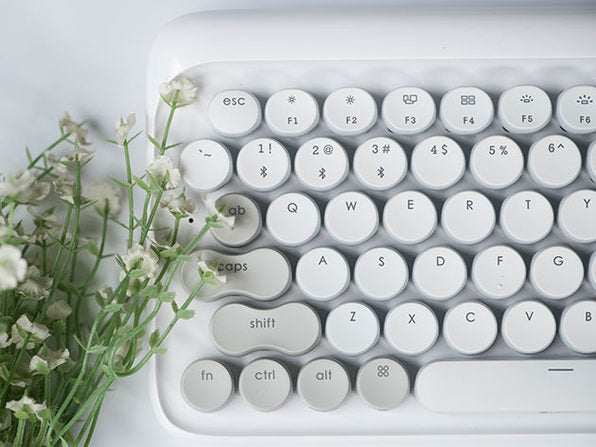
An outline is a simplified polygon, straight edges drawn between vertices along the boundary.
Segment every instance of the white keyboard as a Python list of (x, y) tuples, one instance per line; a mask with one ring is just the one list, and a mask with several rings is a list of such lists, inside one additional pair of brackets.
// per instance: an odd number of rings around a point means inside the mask
[[(234, 228), (213, 229), (193, 256), (216, 263), (228, 282), (203, 288), (193, 306), (197, 317), (179, 324), (167, 342), (168, 353), (155, 360), (152, 389), (156, 408), (167, 427), (186, 434), (229, 436), (366, 436), (367, 441), (416, 435), (575, 434), (596, 442), (596, 70), (596, 12), (449, 10), (429, 12), (208, 13), (185, 17), (169, 25), (157, 38), (149, 63), (148, 101), (149, 131), (160, 136), (167, 113), (156, 92), (161, 81), (185, 75), (201, 88), (198, 103), (178, 110), (169, 141), (185, 143), (170, 152), (176, 158), (188, 194), (197, 200), (205, 193), (235, 219)], [(181, 302), (199, 281), (195, 262), (183, 267), (176, 289)], [(188, 241), (200, 230), (206, 211), (202, 208), (180, 228), (181, 239)], [(169, 324), (171, 309), (158, 317), (160, 328)]]

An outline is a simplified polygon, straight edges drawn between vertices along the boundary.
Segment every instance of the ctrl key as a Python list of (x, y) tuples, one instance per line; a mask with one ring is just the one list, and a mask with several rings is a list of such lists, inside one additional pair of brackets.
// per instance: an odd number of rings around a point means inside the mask
[(285, 403), (292, 391), (292, 383), (287, 369), (280, 363), (271, 359), (257, 359), (243, 368), (239, 378), (239, 391), (244, 400), (252, 407), (259, 411), (268, 412), (273, 411), (279, 408)]
[(334, 360), (321, 358), (312, 361), (303, 366), (299, 373), (297, 380), (297, 390), (300, 397), (310, 408), (320, 411), (330, 411), (334, 410), (340, 406), (350, 392), (350, 380), (346, 371), (343, 366)]
[(181, 384), (182, 395), (188, 404), (195, 409), (202, 412), (214, 412), (224, 407), (228, 402), (233, 394), (234, 388), (232, 377), (228, 369), (223, 365), (215, 360), (203, 359), (195, 362), (188, 366), (182, 375)]

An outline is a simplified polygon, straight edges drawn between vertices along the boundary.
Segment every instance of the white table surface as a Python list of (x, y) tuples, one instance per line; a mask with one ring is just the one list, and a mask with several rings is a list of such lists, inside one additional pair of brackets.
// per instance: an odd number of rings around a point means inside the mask
[[(24, 145), (28, 145), (34, 153), (58, 135), (57, 120), (66, 109), (77, 119), (90, 121), (97, 150), (95, 167), (90, 176), (98, 177), (114, 171), (114, 160), (121, 160), (117, 149), (100, 141), (112, 137), (114, 124), (120, 115), (135, 111), (140, 122), (144, 117), (146, 60), (152, 40), (162, 25), (183, 14), (207, 9), (284, 7), (289, 5), (343, 7), (377, 4), (394, 5), (397, 1), (333, 0), (252, 0), (187, 0), (165, 1), (131, 0), (105, 0), (98, 2), (55, 0), (4, 0), (0, 9), (0, 174), (16, 170), (25, 163)], [(155, 417), (149, 398), (148, 369), (131, 378), (119, 382), (106, 400), (92, 446), (109, 446), (146, 447), (163, 446), (197, 446), (196, 440), (176, 438), (163, 429)], [(138, 145), (134, 161), (137, 171), (144, 166), (144, 146)], [(424, 4), (435, 4), (441, 0), (424, 0)], [(504, 0), (501, 4), (520, 4), (513, 0)], [(418, 4), (423, 2), (411, 0), (399, 3)], [(524, 3), (546, 3), (535, 0)], [(457, 0), (461, 4), (475, 2)], [(573, 3), (591, 3), (586, 0)], [(552, 439), (554, 445), (560, 441)]]

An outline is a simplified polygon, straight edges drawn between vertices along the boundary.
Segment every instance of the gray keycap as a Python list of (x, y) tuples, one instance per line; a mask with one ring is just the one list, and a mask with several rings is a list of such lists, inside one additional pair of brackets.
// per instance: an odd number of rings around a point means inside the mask
[[(202, 301), (213, 301), (229, 295), (242, 295), (261, 301), (266, 301), (274, 299), (282, 295), (290, 287), (292, 276), (291, 267), (286, 257), (278, 251), (270, 248), (259, 248), (244, 254), (235, 255), (222, 253), (212, 250), (201, 250), (195, 253), (192, 258), (199, 258), (209, 265), (218, 264), (219, 273), (226, 276), (226, 283), (207, 284), (201, 289), (196, 298)], [(194, 260), (184, 263), (182, 270), (182, 282), (189, 293), (195, 288), (199, 281), (199, 277), (197, 264)]]
[(182, 394), (188, 404), (192, 407), (199, 411), (206, 412), (213, 412), (225, 406), (233, 394), (234, 387), (231, 375), (228, 369), (223, 365), (215, 360), (203, 359), (195, 362), (188, 366), (182, 375), (181, 384), (181, 388)]
[(350, 381), (347, 373), (343, 366), (334, 360), (321, 358), (314, 360), (303, 366), (299, 373), (297, 380), (297, 391), (303, 401), (311, 408), (320, 411), (330, 411), (338, 408), (347, 396), (350, 390)]
[(410, 389), (409, 377), (403, 366), (391, 358), (377, 358), (369, 361), (361, 366), (358, 373), (356, 381), (357, 392), (364, 402), (371, 407), (378, 410), (389, 410), (399, 405), (408, 394)]
[(288, 303), (272, 309), (256, 309), (243, 304), (233, 303), (224, 306), (217, 310), (212, 317), (210, 324), (210, 332), (213, 342), (220, 351), (226, 354), (236, 356), (243, 355), (249, 352), (261, 349), (271, 349), (290, 355), (300, 355), (310, 350), (318, 343), (321, 333), (321, 324), (318, 316), (309, 305), (298, 303)]
[(245, 366), (240, 375), (239, 382), (239, 392), (244, 399), (250, 406), (259, 411), (267, 412), (276, 410), (285, 403), (292, 391), (292, 386), (290, 376), (287, 370), (283, 365), (276, 361), (271, 359), (258, 359)]
[(217, 199), (216, 206), (218, 209), (222, 206), (226, 207), (223, 213), (227, 216), (234, 216), (235, 220), (233, 230), (226, 227), (218, 228), (212, 228), (211, 232), (214, 238), (222, 244), (231, 247), (239, 247), (247, 244), (254, 240), (260, 232), (262, 227), (262, 218), (260, 210), (254, 200), (247, 196), (240, 194), (228, 194)]

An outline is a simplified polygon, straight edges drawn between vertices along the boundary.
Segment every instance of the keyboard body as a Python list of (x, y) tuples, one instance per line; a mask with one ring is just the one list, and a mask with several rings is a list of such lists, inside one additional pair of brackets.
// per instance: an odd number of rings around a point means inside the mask
[[(299, 145), (315, 137), (331, 137), (345, 146), (351, 165), (356, 146), (374, 136), (393, 137), (405, 150), (409, 162), (414, 146), (430, 136), (449, 135), (463, 148), (467, 163), (472, 145), (490, 135), (508, 135), (520, 145), (526, 159), (530, 145), (545, 135), (568, 135), (582, 152), (582, 169), (578, 178), (566, 188), (550, 189), (537, 186), (526, 171), (514, 185), (501, 190), (482, 189), (467, 169), (462, 179), (447, 190), (432, 191), (421, 186), (409, 171), (398, 185), (382, 192), (364, 188), (351, 169), (347, 179), (327, 193), (310, 190), (298, 181), (294, 172), (282, 186), (270, 192), (251, 192), (235, 174), (224, 187), (208, 195), (215, 198), (232, 192), (250, 195), (259, 205), (264, 219), (269, 202), (286, 192), (303, 192), (315, 200), (322, 214), (328, 200), (344, 191), (361, 191), (373, 199), (382, 215), (383, 206), (393, 195), (406, 190), (421, 190), (435, 201), (439, 213), (445, 199), (464, 190), (479, 190), (499, 204), (516, 192), (529, 189), (540, 191), (555, 205), (571, 191), (595, 188), (585, 169), (586, 150), (596, 134), (566, 134), (554, 118), (540, 131), (527, 134), (507, 134), (496, 118), (488, 128), (474, 135), (448, 134), (438, 117), (427, 131), (413, 135), (391, 134), (380, 116), (373, 127), (363, 134), (348, 137), (333, 134), (321, 119), (314, 129), (301, 137), (284, 137), (273, 134), (265, 122), (247, 136), (236, 138), (224, 137), (215, 132), (206, 115), (210, 99), (226, 89), (243, 89), (255, 95), (264, 109), (266, 99), (283, 88), (303, 89), (316, 97), (321, 112), (324, 98), (339, 87), (360, 87), (372, 95), (379, 106), (387, 93), (401, 86), (417, 86), (430, 93), (438, 107), (442, 95), (459, 86), (476, 86), (488, 93), (496, 107), (499, 94), (514, 86), (526, 84), (540, 86), (554, 101), (560, 92), (575, 85), (596, 85), (596, 11), (460, 10), (423, 11), (265, 12), (215, 12), (186, 16), (168, 25), (156, 39), (149, 61), (147, 104), (148, 131), (159, 136), (168, 112), (159, 101), (158, 89), (160, 82), (182, 74), (201, 86), (197, 103), (177, 111), (170, 142), (188, 142), (205, 138), (217, 140), (229, 149), (235, 162), (239, 148), (258, 137), (274, 138), (286, 147), (292, 160)], [(559, 324), (562, 309), (575, 301), (594, 298), (595, 292), (587, 279), (571, 297), (560, 300), (541, 299), (527, 279), (522, 289), (511, 298), (500, 300), (481, 297), (470, 279), (456, 297), (443, 301), (426, 299), (411, 282), (397, 297), (386, 301), (366, 300), (353, 282), (339, 298), (320, 302), (306, 298), (293, 281), (288, 291), (273, 301), (259, 302), (240, 295), (192, 304), (197, 316), (179, 324), (167, 341), (168, 354), (155, 358), (152, 374), (152, 399), (162, 422), (177, 433), (193, 436), (256, 437), (263, 443), (277, 443), (280, 436), (298, 437), (304, 441), (322, 436), (334, 443), (347, 436), (369, 444), (425, 437), (472, 435), (514, 435), (519, 443), (531, 435), (557, 435), (568, 441), (596, 442), (596, 413), (558, 413), (444, 414), (428, 411), (411, 392), (400, 405), (388, 411), (377, 411), (364, 404), (354, 390), (335, 411), (321, 412), (308, 408), (294, 392), (280, 409), (265, 413), (250, 409), (237, 392), (223, 409), (210, 413), (198, 412), (188, 405), (181, 393), (181, 375), (189, 365), (200, 359), (214, 359), (228, 366), (236, 383), (242, 367), (257, 358), (272, 358), (287, 366), (294, 385), (301, 365), (319, 357), (337, 359), (347, 369), (353, 385), (360, 364), (383, 355), (397, 360), (407, 369), (413, 390), (418, 369), (436, 360), (543, 359), (595, 359), (596, 355), (575, 354), (557, 337), (545, 351), (531, 355), (518, 354), (504, 343), (500, 332), (493, 346), (485, 352), (470, 357), (450, 349), (441, 332), (433, 347), (419, 356), (403, 356), (390, 347), (383, 336), (382, 323), (389, 310), (402, 302), (414, 300), (427, 304), (436, 314), (441, 327), (446, 311), (462, 301), (478, 300), (490, 306), (500, 323), (505, 309), (518, 301), (537, 298), (552, 310)], [(306, 302), (321, 316), (322, 338), (314, 349), (294, 357), (265, 349), (240, 356), (226, 356), (214, 346), (208, 331), (212, 315), (226, 303), (242, 303), (261, 308), (275, 307), (287, 302)], [(586, 266), (596, 244), (578, 244), (566, 238), (556, 225), (547, 237), (535, 244), (519, 245), (508, 239), (498, 224), (490, 236), (478, 244), (457, 244), (445, 234), (440, 222), (432, 236), (419, 244), (401, 245), (389, 237), (381, 223), (375, 235), (360, 245), (341, 245), (322, 228), (314, 239), (296, 247), (282, 246), (271, 237), (265, 224), (257, 240), (236, 249), (223, 246), (208, 234), (200, 245), (224, 253), (245, 253), (260, 247), (274, 247), (286, 255), (294, 272), (298, 258), (314, 247), (334, 247), (347, 258), (352, 274), (357, 256), (374, 247), (393, 247), (405, 257), (411, 274), (414, 257), (432, 246), (450, 246), (463, 256), (470, 273), (471, 261), (478, 252), (497, 243), (512, 246), (522, 254), (528, 267), (532, 255), (542, 248), (562, 244), (574, 250)], [(350, 357), (336, 352), (327, 342), (324, 330), (325, 316), (340, 303), (362, 301), (373, 308), (381, 323), (381, 336), (373, 348), (362, 354)], [(200, 227), (206, 212), (202, 207), (194, 217), (194, 223), (183, 222), (180, 238), (188, 242)], [(169, 308), (157, 318), (157, 326), (164, 328), (172, 317)], [(176, 284), (179, 300), (187, 295), (182, 287)], [(200, 194), (187, 187), (187, 193), (198, 201)], [(156, 156), (149, 146), (149, 160)]]

